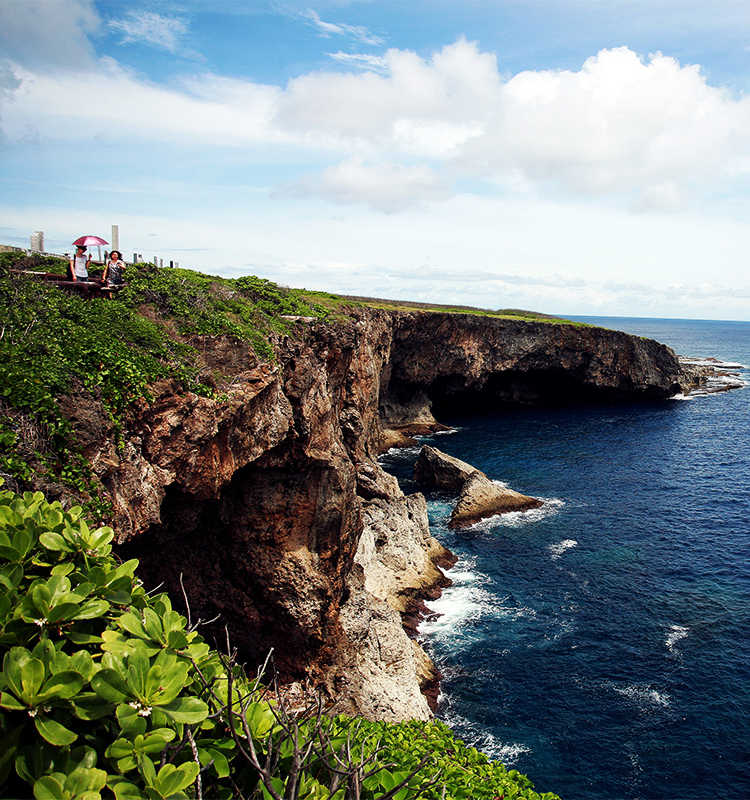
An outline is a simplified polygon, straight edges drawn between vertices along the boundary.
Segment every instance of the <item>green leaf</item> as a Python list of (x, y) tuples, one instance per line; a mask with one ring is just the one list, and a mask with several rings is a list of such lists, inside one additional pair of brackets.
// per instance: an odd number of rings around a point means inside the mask
[(61, 534), (54, 532), (47, 532), (42, 534), (39, 538), (40, 543), (47, 549), (56, 552), (63, 552), (68, 553), (73, 552), (73, 549)]
[(117, 800), (143, 800), (144, 794), (142, 790), (134, 784), (117, 776), (109, 776), (107, 781), (108, 785), (113, 791)]
[(137, 710), (128, 704), (123, 703), (117, 706), (116, 715), (121, 728), (126, 735), (132, 738), (145, 732), (147, 725), (146, 721), (142, 716), (138, 715)]
[(171, 630), (167, 635), (167, 645), (170, 649), (177, 650), (181, 650), (187, 647), (188, 643), (186, 634), (180, 630)]
[(77, 734), (67, 728), (58, 722), (46, 716), (37, 716), (34, 720), (35, 727), (41, 736), (52, 745), (59, 746), (64, 746), (70, 744), (77, 739)]
[(39, 659), (31, 658), (24, 662), (21, 668), (21, 677), (22, 691), (20, 697), (31, 704), (36, 696), (41, 685), (44, 679), (44, 665)]
[(67, 800), (66, 796), (63, 790), (63, 785), (65, 776), (61, 773), (55, 773), (40, 778), (34, 783), (33, 792), (36, 800)]
[(99, 769), (78, 767), (71, 772), (65, 781), (64, 790), (74, 798), (82, 798), (89, 793), (93, 793), (98, 796), (99, 791), (105, 786), (107, 778), (106, 771)]
[(91, 678), (91, 685), (96, 694), (108, 701), (114, 703), (120, 703), (129, 699), (130, 694), (127, 686), (119, 674), (114, 669), (103, 669)]
[(21, 703), (11, 694), (3, 691), (0, 695), (0, 707), (13, 711), (26, 710), (27, 705)]
[(224, 778), (230, 775), (229, 763), (225, 755), (219, 750), (215, 748), (199, 748), (199, 759), (202, 766), (204, 767), (213, 761), (213, 768), (219, 778)]
[(180, 698), (165, 706), (160, 706), (160, 710), (173, 720), (177, 722), (189, 724), (195, 724), (204, 720), (208, 715), (208, 707), (205, 702), (195, 697)]
[(84, 683), (84, 678), (79, 673), (72, 671), (65, 671), (54, 675), (46, 681), (37, 697), (37, 702), (42, 703), (52, 698), (65, 699), (69, 699), (75, 696), (80, 690)]
[(93, 599), (83, 604), (78, 612), (73, 617), (78, 620), (91, 619), (103, 616), (109, 609), (110, 605), (107, 601), (100, 599)]

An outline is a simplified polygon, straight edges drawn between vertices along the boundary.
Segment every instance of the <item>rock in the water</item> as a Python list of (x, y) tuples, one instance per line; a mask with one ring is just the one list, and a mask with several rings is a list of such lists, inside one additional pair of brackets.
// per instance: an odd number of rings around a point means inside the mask
[(475, 471), (465, 482), (458, 501), (453, 511), (450, 522), (451, 527), (466, 527), (477, 522), (481, 519), (494, 515), (514, 511), (524, 511), (543, 506), (542, 500), (524, 495), (490, 481), (482, 472)]
[(461, 492), (468, 478), (478, 470), (471, 465), (430, 446), (424, 446), (421, 450), (415, 465), (415, 479), (420, 487), (427, 489), (438, 489), (451, 492)]

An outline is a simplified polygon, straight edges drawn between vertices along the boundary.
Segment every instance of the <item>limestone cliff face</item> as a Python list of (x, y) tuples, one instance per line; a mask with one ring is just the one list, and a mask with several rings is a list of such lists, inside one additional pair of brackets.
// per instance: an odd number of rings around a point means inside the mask
[(666, 398), (679, 391), (685, 379), (676, 356), (671, 349), (654, 341), (600, 328), (452, 314), (412, 314), (399, 314), (394, 320), (392, 359), (388, 366), (386, 415), (397, 425), (403, 424), (402, 408), (409, 409), (419, 397), (436, 411), (496, 406), (503, 403), (562, 404), (584, 400), (605, 401), (639, 398)]
[(449, 557), (429, 534), (422, 495), (406, 497), (377, 463), (386, 426), (400, 425), (424, 430), (434, 423), (432, 408), (439, 410), (471, 398), (484, 403), (570, 400), (582, 397), (665, 397), (677, 390), (680, 370), (673, 352), (656, 343), (598, 329), (502, 321), (464, 315), (395, 313), (363, 310), (342, 323), (297, 322), (294, 335), (276, 341), (277, 363), (260, 365), (247, 347), (218, 338), (202, 341), (203, 360), (232, 378), (224, 396), (214, 400), (176, 392), (171, 385), (154, 386), (155, 401), (134, 413), (119, 449), (111, 433), (79, 404), (70, 414), (86, 452), (112, 498), (121, 554), (139, 558), (147, 585), (163, 584), (178, 601), (181, 575), (194, 617), (222, 617), (212, 630), (222, 638), (225, 623), (248, 662), (261, 660), (272, 646), (282, 675), (290, 678), (312, 676), (346, 708), (379, 718), (426, 717), (430, 712), (419, 690), (434, 680), (434, 671), (420, 647), (404, 633), (400, 616), (416, 597), (445, 581), (436, 566)]

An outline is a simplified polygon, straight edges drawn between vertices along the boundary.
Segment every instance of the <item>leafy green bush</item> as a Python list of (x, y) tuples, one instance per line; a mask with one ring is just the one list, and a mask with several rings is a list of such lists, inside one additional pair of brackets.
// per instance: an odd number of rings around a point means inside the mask
[(0, 426), (0, 469), (21, 480), (27, 480), (31, 468), (53, 480), (59, 480), (88, 497), (100, 514), (106, 512), (106, 503), (99, 495), (97, 486), (72, 434), (70, 422), (61, 411), (60, 398), (83, 391), (99, 399), (115, 430), (121, 430), (126, 409), (134, 402), (149, 399), (149, 384), (161, 377), (172, 377), (186, 388), (201, 392), (212, 391), (196, 381), (195, 350), (169, 335), (165, 328), (141, 316), (123, 303), (65, 294), (53, 285), (17, 276), (0, 277), (0, 307), (3, 311), (2, 335), (0, 339), (0, 399), (6, 405), (28, 415), (42, 428), (49, 445), (46, 453), (38, 452), (32, 459), (18, 447), (18, 438), (11, 420), (5, 419)]
[[(271, 360), (275, 355), (268, 336), (273, 331), (288, 332), (290, 324), (283, 319), (284, 315), (320, 317), (328, 313), (322, 306), (308, 303), (300, 292), (284, 289), (262, 279), (249, 277), (235, 281), (178, 269), (157, 269), (151, 265), (137, 265), (126, 270), (127, 285), (113, 299), (89, 298), (60, 291), (55, 285), (14, 274), (0, 274), (0, 403), (31, 416), (42, 429), (49, 446), (45, 452), (26, 452), (10, 419), (0, 422), (0, 471), (20, 481), (29, 481), (32, 470), (53, 481), (60, 481), (88, 500), (87, 509), (105, 517), (108, 506), (72, 434), (71, 426), (59, 407), (61, 397), (83, 391), (99, 400), (117, 435), (122, 430), (127, 411), (135, 402), (150, 401), (149, 386), (159, 378), (169, 378), (183, 389), (210, 396), (215, 393), (214, 376), (200, 372), (196, 349), (189, 343), (197, 336), (223, 335), (250, 342), (261, 360)], [(27, 267), (23, 254), (3, 253), (3, 263)], [(145, 304), (157, 309), (162, 325), (142, 313)], [(46, 262), (31, 266), (50, 268)]]
[(136, 560), (120, 563), (111, 555), (112, 529), (88, 527), (78, 506), (67, 511), (38, 492), (21, 495), (0, 491), (0, 765), (1, 796), (34, 797), (38, 800), (92, 800), (114, 796), (115, 800), (205, 798), (262, 798), (266, 800), (411, 800), (418, 798), (555, 798), (535, 793), (527, 780), (456, 741), (440, 723), (394, 725), (323, 716), (319, 704), (312, 713), (292, 714), (281, 700), (272, 698), (257, 681), (249, 680), (231, 653), (223, 657), (209, 647), (185, 617), (174, 610), (166, 594), (149, 595), (135, 576)]

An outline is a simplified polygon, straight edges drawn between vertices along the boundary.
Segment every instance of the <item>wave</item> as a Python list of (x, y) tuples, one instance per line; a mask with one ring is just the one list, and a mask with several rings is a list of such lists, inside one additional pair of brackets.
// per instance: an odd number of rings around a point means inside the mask
[(469, 530), (489, 530), (498, 526), (516, 528), (539, 522), (558, 513), (565, 504), (564, 500), (557, 498), (539, 498), (544, 502), (541, 507), (524, 511), (515, 511), (491, 516), (483, 519), (469, 527)]
[(421, 449), (421, 446), (396, 447), (394, 446), (382, 453), (378, 458), (378, 463), (387, 456), (391, 458), (396, 457), (411, 458), (418, 455)]
[(492, 760), (501, 762), (507, 767), (515, 765), (522, 756), (532, 752), (531, 748), (521, 742), (505, 742), (481, 726), (453, 712), (448, 708), (444, 713), (440, 713), (440, 717), (449, 727), (458, 730), (461, 738), (467, 745), (477, 748)]
[(719, 359), (708, 357), (703, 358), (699, 357), (685, 357), (679, 356), (680, 363), (691, 366), (708, 366), (720, 369), (749, 369), (748, 365), (737, 362), (722, 361)]
[(669, 707), (671, 704), (671, 697), (665, 692), (661, 692), (654, 688), (649, 684), (633, 684), (622, 687), (612, 686), (614, 691), (632, 701), (642, 710), (646, 710), (658, 707)]
[(550, 544), (547, 549), (550, 551), (552, 560), (558, 560), (567, 550), (577, 546), (578, 542), (572, 539), (566, 539), (554, 544)]
[(673, 624), (670, 628), (665, 640), (665, 645), (670, 652), (675, 652), (675, 646), (677, 642), (687, 637), (689, 632), (689, 628), (684, 626)]
[(440, 436), (451, 435), (459, 432), (463, 428), (457, 427), (452, 427), (446, 430), (435, 431), (432, 435), (435, 436)]
[(468, 638), (472, 638), (472, 631), (478, 621), (493, 618), (515, 619), (536, 616), (534, 609), (519, 605), (509, 596), (501, 598), (483, 587), (491, 580), (481, 573), (474, 571), (476, 559), (460, 559), (454, 567), (446, 571), (446, 575), (454, 583), (445, 589), (439, 598), (424, 602), (431, 614), (420, 623), (418, 630), (420, 635), (433, 640), (451, 643), (451, 649), (455, 650), (455, 636), (460, 633)]

